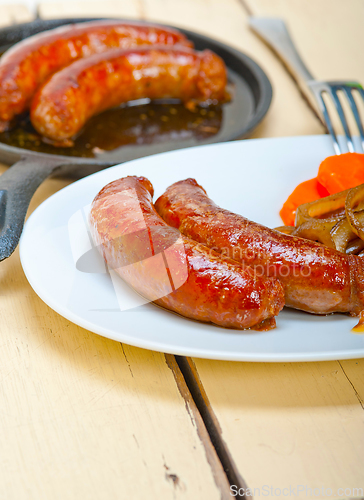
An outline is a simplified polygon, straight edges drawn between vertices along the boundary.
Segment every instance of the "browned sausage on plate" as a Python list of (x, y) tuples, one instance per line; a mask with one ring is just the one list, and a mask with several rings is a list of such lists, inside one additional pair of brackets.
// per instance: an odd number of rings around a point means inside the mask
[(144, 98), (177, 98), (186, 103), (191, 102), (201, 103), (213, 100), (222, 101), (225, 97), (225, 90), (227, 75), (224, 63), (220, 57), (208, 50), (197, 52), (187, 48), (145, 47), (125, 50), (117, 49), (79, 60), (53, 75), (35, 95), (31, 107), (31, 122), (40, 134), (56, 143), (66, 144), (83, 126), (90, 117), (102, 111), (129, 101)]
[(179, 229), (183, 234), (237, 261), (254, 267), (256, 271), (262, 274), (279, 278), (284, 286), (286, 305), (291, 307), (318, 314), (325, 314), (333, 312), (348, 312), (356, 316), (364, 310), (364, 260), (359, 257), (343, 254), (317, 243), (296, 237), (288, 236), (218, 207), (207, 195), (204, 189), (192, 178), (172, 184), (157, 201), (155, 205), (158, 212), (168, 224)]
[(18, 43), (8, 50), (0, 59), (0, 131), (6, 129), (10, 120), (27, 109), (36, 90), (50, 75), (69, 64), (74, 60), (115, 48), (128, 48), (132, 46), (149, 44), (172, 45), (178, 44), (189, 47), (193, 44), (181, 33), (176, 30), (157, 26), (122, 22), (114, 20), (104, 20), (68, 25), (41, 33), (30, 37)]
[(178, 230), (167, 225), (159, 216), (155, 210), (152, 202), (153, 188), (150, 182), (144, 177), (127, 177), (108, 184), (101, 190), (92, 203), (90, 218), (90, 225), (92, 237), (110, 268), (114, 270), (141, 295), (161, 306), (192, 319), (213, 323), (225, 327), (240, 329), (255, 327), (259, 329), (269, 329), (275, 326), (275, 317), (284, 305), (284, 293), (281, 284), (275, 278), (256, 277), (253, 270), (231, 261), (222, 259), (219, 254), (182, 235)]

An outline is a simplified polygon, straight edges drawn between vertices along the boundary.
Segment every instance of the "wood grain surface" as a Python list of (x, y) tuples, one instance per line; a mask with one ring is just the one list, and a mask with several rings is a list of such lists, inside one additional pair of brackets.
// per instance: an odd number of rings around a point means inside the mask
[(34, 18), (33, 17), (27, 8), (23, 5), (11, 4), (13, 5), (0, 5), (0, 27), (6, 26), (18, 23), (22, 23), (30, 21)]
[[(231, 498), (228, 483), (199, 413), (173, 357), (120, 344), (100, 337), (70, 323), (48, 308), (34, 293), (25, 279), (17, 252), (0, 265), (0, 313), (1, 335), (0, 366), (0, 433), (1, 437), (0, 499), (62, 499), (186, 498), (190, 499)], [(299, 498), (342, 498), (363, 495), (356, 488), (364, 488), (362, 460), (364, 440), (364, 360), (317, 363), (237, 363), (194, 359), (189, 362), (212, 419), (238, 471), (256, 496), (285, 497), (284, 488), (297, 488), (291, 496)], [(109, 1), (40, 3), (38, 10), (42, 17), (104, 16), (147, 19), (195, 30), (221, 40), (244, 51), (261, 65), (271, 80), (275, 92), (271, 109), (252, 137), (272, 137), (323, 133), (323, 129), (281, 64), (266, 46), (248, 29), (247, 22), (249, 14), (284, 17), (293, 33), (299, 50), (314, 74), (321, 78), (353, 78), (364, 81), (360, 39), (364, 18), (362, 1), (317, 0), (313, 2), (298, 0), (155, 0)], [(46, 198), (68, 184), (66, 180), (52, 179), (39, 188), (31, 204), (30, 212)], [(0, 6), (0, 23), (7, 24), (28, 19), (30, 15), (24, 7)], [(321, 488), (333, 490), (331, 495), (323, 494)]]
[[(0, 320), (1, 328), (0, 371), (0, 464), (0, 499), (47, 500), (51, 499), (189, 498), (227, 498), (228, 486), (225, 475), (194, 404), (180, 379), (180, 387), (174, 382), (179, 372), (170, 360), (168, 365), (163, 354), (127, 346), (101, 337), (76, 326), (54, 312), (40, 300), (28, 284), (21, 268), (18, 251), (0, 265)], [(67, 182), (52, 180), (40, 186), (30, 210)]]
[[(210, 405), (221, 427), (221, 433), (237, 466), (249, 487), (255, 490), (254, 497), (264, 496), (266, 490), (278, 491), (271, 496), (285, 497), (284, 489), (295, 490), (291, 495), (299, 498), (361, 496), (359, 488), (363, 488), (364, 476), (361, 457), (364, 444), (364, 410), (363, 401), (359, 393), (363, 390), (362, 376), (364, 365), (363, 360), (354, 360), (342, 362), (300, 363), (232, 363), (195, 359), (196, 368)], [(322, 488), (332, 490), (332, 495), (322, 494)], [(298, 486), (304, 486), (304, 490), (298, 490)], [(317, 492), (310, 495), (310, 490)]]

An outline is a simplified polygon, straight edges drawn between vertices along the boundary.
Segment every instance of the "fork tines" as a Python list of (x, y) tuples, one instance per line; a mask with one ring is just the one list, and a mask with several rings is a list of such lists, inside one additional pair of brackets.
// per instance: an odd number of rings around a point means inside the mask
[(353, 96), (353, 92), (357, 92), (357, 95), (364, 101), (364, 90), (361, 84), (354, 82), (342, 82), (338, 81), (328, 82), (316, 81), (312, 80), (307, 82), (315, 97), (323, 116), (329, 132), (333, 140), (335, 153), (340, 154), (344, 152), (339, 142), (326, 104), (324, 98), (324, 94), (328, 94), (331, 98), (338, 114), (345, 134), (347, 146), (349, 152), (355, 152), (355, 145), (351, 134), (346, 116), (338, 95), (340, 91), (345, 95), (347, 99), (355, 120), (356, 125), (359, 131), (360, 141), (358, 148), (360, 153), (364, 153), (364, 136), (363, 123), (358, 108), (357, 104)]

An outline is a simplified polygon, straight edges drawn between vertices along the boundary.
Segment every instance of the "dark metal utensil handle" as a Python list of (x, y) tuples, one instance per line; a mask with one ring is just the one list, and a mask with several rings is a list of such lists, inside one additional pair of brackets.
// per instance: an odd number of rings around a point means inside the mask
[(262, 38), (269, 46), (275, 50), (278, 55), (290, 69), (296, 73), (307, 82), (315, 79), (314, 78), (302, 60), (294, 44), (287, 28), (283, 20), (278, 18), (271, 18), (255, 17), (253, 16), (249, 18), (249, 27)]
[(14, 251), (18, 244), (22, 231), (27, 210), (32, 197), (38, 187), (44, 180), (58, 169), (64, 162), (57, 159), (34, 158), (30, 157), (23, 157), (0, 176), (0, 261), (9, 257)]

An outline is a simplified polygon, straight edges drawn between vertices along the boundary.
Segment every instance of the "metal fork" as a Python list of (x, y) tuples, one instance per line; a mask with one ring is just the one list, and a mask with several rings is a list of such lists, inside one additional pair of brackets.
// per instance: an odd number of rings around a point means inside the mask
[(356, 82), (334, 81), (316, 81), (305, 65), (296, 49), (286, 26), (282, 19), (272, 18), (250, 17), (249, 22), (251, 29), (263, 39), (277, 54), (288, 68), (290, 72), (297, 74), (303, 79), (312, 92), (322, 115), (322, 118), (332, 138), (335, 152), (338, 155), (344, 152), (339, 142), (326, 104), (323, 98), (325, 93), (331, 97), (341, 122), (344, 131), (348, 152), (355, 152), (355, 147), (354, 143), (343, 108), (338, 96), (338, 91), (342, 91), (347, 99), (354, 117), (359, 132), (360, 140), (358, 148), (360, 153), (364, 153), (364, 133), (363, 126), (357, 105), (353, 96), (355, 90), (364, 102), (364, 90), (362, 85)]

